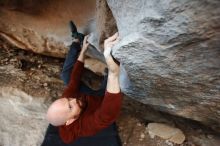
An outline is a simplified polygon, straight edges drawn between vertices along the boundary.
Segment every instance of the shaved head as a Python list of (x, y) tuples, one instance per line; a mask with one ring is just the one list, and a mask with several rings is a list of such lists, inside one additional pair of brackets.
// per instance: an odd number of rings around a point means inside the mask
[(81, 110), (76, 102), (76, 99), (74, 98), (62, 98), (58, 99), (52, 103), (47, 112), (47, 119), (52, 125), (57, 126), (63, 125), (69, 122), (70, 122), (69, 125), (77, 119), (74, 117), (79, 117), (76, 115), (79, 115)]

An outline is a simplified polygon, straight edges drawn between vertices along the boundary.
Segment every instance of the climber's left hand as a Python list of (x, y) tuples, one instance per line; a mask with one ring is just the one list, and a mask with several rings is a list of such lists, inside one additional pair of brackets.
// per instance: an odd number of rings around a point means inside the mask
[(119, 40), (119, 36), (118, 32), (116, 33), (115, 34), (104, 41), (104, 54), (105, 58), (109, 71), (109, 75), (112, 74), (115, 76), (118, 76), (119, 74), (119, 66), (116, 62), (116, 60), (114, 60), (111, 54), (111, 52), (113, 48), (113, 47)]
[(83, 43), (82, 50), (81, 48), (81, 53), (85, 53), (87, 51), (89, 44), (88, 40), (87, 42), (89, 35), (86, 35), (84, 38)]

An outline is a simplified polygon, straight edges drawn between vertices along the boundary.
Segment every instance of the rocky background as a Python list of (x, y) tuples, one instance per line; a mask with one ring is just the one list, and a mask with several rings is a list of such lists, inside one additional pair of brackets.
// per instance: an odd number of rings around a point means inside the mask
[(91, 33), (90, 41), (92, 45), (89, 51), (85, 66), (87, 70), (83, 77), (83, 81), (94, 89), (99, 87), (105, 66), (102, 55), (103, 47), (103, 40), (118, 30), (121, 40), (112, 54), (120, 61), (127, 73), (131, 84), (128, 88), (122, 88), (125, 95), (122, 113), (118, 121), (119, 130), (123, 145), (158, 146), (174, 145), (211, 146), (219, 145), (220, 119), (220, 39), (220, 13), (218, 9), (220, 5), (219, 0), (196, 0), (192, 1), (186, 0), (179, 1), (171, 0), (164, 1), (160, 0), (141, 0), (137, 1), (131, 0), (82, 0), (78, 1), (65, 0), (61, 1), (55, 0), (8, 0), (0, 2), (0, 104), (0, 123), (0, 146), (19, 146), (40, 145), (42, 141), (47, 125), (45, 118), (45, 113), (50, 103), (60, 96), (64, 87), (60, 77), (60, 73), (65, 55), (71, 42), (70, 31), (68, 25), (69, 20), (74, 20), (81, 32)]
[(193, 2), (189, 0), (178, 1), (172, 0), (167, 1), (159, 0), (153, 1), (139, 0), (138, 2), (134, 0), (127, 1), (121, 0), (107, 0), (110, 8), (116, 21), (119, 33), (122, 39), (117, 48), (114, 54), (123, 64), (127, 71), (132, 83), (131, 87), (124, 92), (133, 98), (141, 102), (152, 106), (159, 110), (168, 112), (169, 113), (198, 121), (210, 126), (219, 131), (220, 131), (220, 105), (220, 40), (220, 32), (219, 28), (220, 24), (220, 10), (219, 12), (220, 1), (216, 0), (194, 0)]

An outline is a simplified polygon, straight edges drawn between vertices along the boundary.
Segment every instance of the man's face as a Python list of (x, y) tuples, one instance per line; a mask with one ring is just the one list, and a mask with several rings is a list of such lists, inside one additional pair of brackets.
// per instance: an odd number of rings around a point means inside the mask
[(78, 104), (76, 98), (63, 98), (67, 100), (66, 101), (67, 106), (65, 106), (69, 109), (67, 109), (69, 113), (70, 117), (71, 118), (78, 119), (79, 115), (80, 115), (81, 109)]
[(64, 124), (68, 125), (72, 123), (79, 118), (79, 117), (81, 110), (81, 109), (77, 103), (76, 98), (61, 98), (52, 103), (48, 110), (47, 115), (47, 119), (52, 125), (57, 126), (64, 125)]

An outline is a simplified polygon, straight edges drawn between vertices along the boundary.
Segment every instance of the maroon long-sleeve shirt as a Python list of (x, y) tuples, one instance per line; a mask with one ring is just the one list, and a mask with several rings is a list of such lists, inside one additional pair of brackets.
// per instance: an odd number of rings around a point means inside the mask
[(80, 137), (91, 136), (95, 134), (103, 129), (107, 127), (114, 122), (119, 115), (120, 110), (122, 103), (122, 93), (110, 93), (106, 91), (104, 97), (94, 97), (85, 95), (81, 93), (79, 93), (79, 86), (81, 77), (84, 67), (84, 63), (77, 61), (74, 66), (73, 70), (71, 74), (71, 79), (68, 85), (64, 91), (62, 97), (70, 97), (75, 98), (79, 97), (83, 98), (87, 105), (83, 112), (78, 119), (71, 124), (67, 126), (66, 125), (60, 126), (59, 127), (59, 133), (61, 138), (65, 143), (69, 143), (74, 141), (75, 140)]

